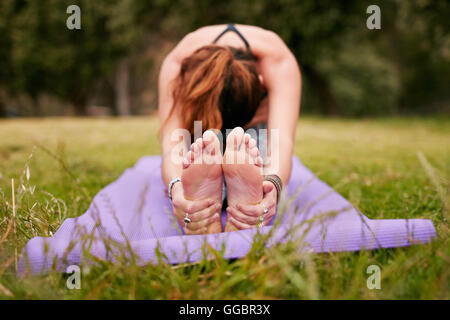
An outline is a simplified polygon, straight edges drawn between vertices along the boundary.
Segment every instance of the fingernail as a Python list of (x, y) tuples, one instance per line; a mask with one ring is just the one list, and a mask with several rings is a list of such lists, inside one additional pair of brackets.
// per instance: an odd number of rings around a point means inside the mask
[(218, 210), (222, 207), (221, 206), (218, 202), (216, 205), (216, 209)]

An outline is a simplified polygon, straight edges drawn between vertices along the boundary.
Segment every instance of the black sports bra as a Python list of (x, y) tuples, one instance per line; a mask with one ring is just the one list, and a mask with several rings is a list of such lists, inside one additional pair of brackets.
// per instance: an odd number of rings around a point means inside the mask
[(248, 52), (253, 55), (249, 44), (247, 40), (245, 38), (237, 29), (233, 23), (229, 23), (224, 31), (223, 31), (217, 36), (213, 42), (214, 43), (216, 43), (223, 35), (229, 31), (235, 32), (242, 40), (244, 43)]

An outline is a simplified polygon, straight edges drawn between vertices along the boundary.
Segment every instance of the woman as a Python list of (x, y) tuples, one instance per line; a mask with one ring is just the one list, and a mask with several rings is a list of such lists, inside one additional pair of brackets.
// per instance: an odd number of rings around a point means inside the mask
[[(301, 90), (301, 75), (295, 57), (276, 33), (253, 26), (228, 24), (203, 27), (185, 36), (166, 58), (161, 67), (159, 81), (159, 116), (162, 124), (161, 141), (163, 154), (162, 165), (162, 176), (172, 202), (174, 215), (183, 226), (186, 234), (212, 233), (240, 229), (245, 229), (268, 224), (276, 213), (277, 201), (282, 185), (287, 183), (290, 175), (295, 132), (299, 114)], [(173, 132), (181, 128), (188, 130), (190, 134), (194, 134), (194, 121), (201, 121), (203, 136), (195, 141), (188, 150), (187, 144), (179, 153), (173, 151), (179, 146), (179, 141), (173, 138)], [(244, 129), (267, 127), (268, 139), (266, 144), (255, 135), (244, 134)], [(217, 135), (224, 136), (227, 129), (233, 129), (226, 138), (226, 148), (224, 154), (220, 154), (220, 142)], [(224, 227), (220, 217), (221, 208), (226, 197), (227, 215)], [(271, 146), (272, 133), (277, 134), (278, 143)], [(260, 154), (257, 144), (268, 146)], [(239, 158), (246, 159), (245, 163), (239, 163)], [(277, 153), (277, 162), (271, 156)]]

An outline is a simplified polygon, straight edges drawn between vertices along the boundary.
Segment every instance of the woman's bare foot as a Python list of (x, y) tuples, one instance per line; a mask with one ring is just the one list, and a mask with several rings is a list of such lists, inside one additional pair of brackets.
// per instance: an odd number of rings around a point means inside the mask
[[(256, 142), (249, 134), (245, 134), (243, 128), (237, 127), (228, 135), (227, 140), (226, 149), (224, 154), (222, 166), (227, 187), (228, 207), (234, 207), (238, 204), (257, 204), (263, 199), (263, 193), (262, 158), (260, 157)], [(227, 215), (227, 219), (225, 231), (233, 231), (238, 229), (229, 220), (231, 215)]]
[[(221, 164), (222, 160), (222, 156), (220, 150), (220, 143), (215, 133), (210, 130), (206, 130), (202, 138), (198, 138), (191, 146), (190, 150), (183, 161), (182, 182), (184, 195), (187, 200), (195, 200), (212, 199), (222, 204), (222, 191), (223, 185), (222, 168)], [(222, 226), (220, 218), (220, 214), (221, 206), (217, 211), (218, 214), (217, 221), (211, 224), (207, 227), (206, 233), (218, 233), (222, 231)]]

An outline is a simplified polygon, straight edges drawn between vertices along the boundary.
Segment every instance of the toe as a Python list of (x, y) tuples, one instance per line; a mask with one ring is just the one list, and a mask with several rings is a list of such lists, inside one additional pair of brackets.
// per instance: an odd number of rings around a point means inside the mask
[(255, 164), (256, 166), (261, 167), (263, 164), (263, 160), (261, 156), (258, 156), (255, 160)]
[(236, 127), (230, 132), (227, 138), (227, 147), (225, 148), (232, 150), (238, 150), (242, 142), (244, 134), (244, 130), (240, 127)]
[(199, 164), (201, 163), (202, 156), (202, 142), (197, 140), (193, 145), (191, 150), (193, 154), (192, 159), (193, 157), (192, 163)]
[(191, 161), (190, 160), (190, 154), (189, 156), (190, 150), (189, 152), (185, 158), (183, 158), (182, 164), (182, 168), (185, 169), (189, 167)]
[(187, 158), (190, 164), (192, 161), (194, 161), (194, 156), (195, 156), (193, 151), (189, 151), (188, 154)]
[(195, 155), (192, 148), (191, 150), (187, 152), (185, 157), (183, 158), (182, 165), (183, 169), (185, 169), (189, 167), (192, 162), (193, 164), (195, 157)]
[(195, 142), (195, 143), (198, 147), (199, 151), (201, 151), (203, 147), (203, 140), (202, 138), (198, 138)]
[(216, 134), (211, 130), (208, 130), (204, 133), (203, 138), (203, 142), (205, 150), (203, 151), (208, 154), (212, 156), (221, 154), (220, 149), (220, 143), (218, 138)]
[(256, 147), (252, 147), (254, 148), (250, 149), (250, 154), (252, 158), (255, 158), (259, 156), (259, 149)]
[(213, 146), (215, 147), (218, 144), (220, 147), (220, 143), (218, 139), (216, 134), (211, 130), (206, 130), (203, 136), (203, 146), (206, 148), (212, 145)]
[(251, 140), (251, 135), (250, 135), (247, 133), (245, 133), (242, 140), (242, 145), (241, 143), (240, 149), (242, 150), (244, 149), (248, 151), (249, 149), (249, 144)]
[(217, 138), (216, 134), (211, 130), (208, 130), (204, 132), (203, 136), (203, 140), (206, 145), (214, 141), (215, 138)]
[(196, 143), (195, 141), (196, 147), (196, 153), (201, 153), (203, 148), (203, 139), (199, 138), (201, 139), (197, 139)]
[(244, 136), (244, 142), (246, 146), (248, 146), (251, 139), (251, 136), (247, 133), (245, 133)]
[(257, 142), (256, 141), (255, 139), (251, 138), (248, 144), (249, 149), (251, 149), (255, 147), (256, 147)]
[(259, 167), (262, 165), (262, 161), (258, 158), (261, 158), (259, 153), (259, 149), (257, 147), (253, 147), (253, 148), (249, 150), (249, 163), (252, 164), (253, 164)]

